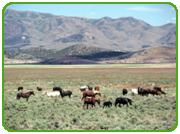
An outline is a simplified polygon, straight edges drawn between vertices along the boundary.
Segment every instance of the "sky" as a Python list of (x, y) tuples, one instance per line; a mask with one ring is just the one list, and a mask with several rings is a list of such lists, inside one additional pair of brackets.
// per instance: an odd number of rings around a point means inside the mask
[(176, 23), (176, 12), (173, 6), (166, 4), (13, 4), (15, 5), (10, 5), (5, 9), (11, 9), (23, 11), (34, 11), (47, 13), (51, 13), (55, 15), (71, 16), (82, 17), (97, 19), (107, 16), (111, 18), (116, 19), (122, 17), (134, 17), (134, 18), (142, 20), (149, 24), (153, 26), (160, 26), (169, 23)]

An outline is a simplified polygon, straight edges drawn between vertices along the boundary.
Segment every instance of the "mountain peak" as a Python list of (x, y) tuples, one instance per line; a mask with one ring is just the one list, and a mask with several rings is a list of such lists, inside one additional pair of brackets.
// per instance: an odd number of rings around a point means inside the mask
[(101, 19), (103, 19), (109, 22), (114, 20), (116, 19), (113, 19), (107, 16), (106, 16)]

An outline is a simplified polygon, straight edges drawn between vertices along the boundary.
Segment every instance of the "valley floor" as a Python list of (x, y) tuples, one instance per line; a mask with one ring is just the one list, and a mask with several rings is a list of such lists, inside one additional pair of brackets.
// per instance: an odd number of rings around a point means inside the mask
[[(3, 100), (4, 106), (3, 117), (5, 126), (12, 130), (105, 130), (109, 131), (114, 130), (146, 130), (159, 131), (172, 129), (177, 122), (176, 119), (177, 110), (176, 105), (176, 68), (174, 64), (172, 66), (164, 64), (156, 66), (152, 65), (148, 65), (135, 64), (133, 65), (125, 64), (119, 65), (74, 65), (70, 66), (62, 65), (44, 65), (46, 66), (38, 65), (4, 65), (4, 84), (3, 82), (4, 89)], [(97, 103), (92, 109), (91, 105), (88, 110), (83, 110), (83, 102), (81, 99), (82, 92), (80, 92), (79, 87), (84, 85), (89, 85), (93, 87), (98, 86), (100, 87), (101, 97), (101, 102), (100, 107)], [(166, 92), (166, 95), (156, 96), (149, 95), (147, 98), (139, 95), (133, 96), (131, 94), (131, 89), (139, 87), (152, 88), (156, 85), (162, 87), (162, 90)], [(59, 87), (65, 90), (71, 90), (73, 94), (72, 100), (67, 97), (63, 98), (49, 98), (45, 95), (42, 95), (42, 91), (37, 91), (36, 87), (42, 87), (44, 91), (52, 91), (54, 86)], [(127, 89), (128, 93), (125, 97), (132, 99), (133, 103), (128, 107), (125, 105), (121, 107), (117, 107), (113, 106), (109, 108), (102, 108), (103, 102), (108, 101), (114, 102), (117, 97), (123, 96), (122, 91), (123, 87)], [(17, 90), (18, 85), (24, 87), (23, 91), (18, 92), (27, 92), (32, 90), (35, 92), (35, 96), (31, 95), (28, 102), (24, 99), (16, 100)], [(102, 98), (105, 94), (107, 98)]]

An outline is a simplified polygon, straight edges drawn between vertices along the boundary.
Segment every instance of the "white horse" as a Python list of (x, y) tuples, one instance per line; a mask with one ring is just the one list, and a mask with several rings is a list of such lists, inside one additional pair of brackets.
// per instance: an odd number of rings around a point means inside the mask
[(46, 91), (41, 94), (44, 95), (45, 94), (49, 97), (60, 97), (60, 92), (59, 91), (51, 92), (46, 92)]
[(137, 89), (132, 89), (132, 95), (137, 95), (138, 93)]
[(89, 88), (86, 86), (81, 86), (79, 89), (82, 91), (87, 91), (85, 90)]

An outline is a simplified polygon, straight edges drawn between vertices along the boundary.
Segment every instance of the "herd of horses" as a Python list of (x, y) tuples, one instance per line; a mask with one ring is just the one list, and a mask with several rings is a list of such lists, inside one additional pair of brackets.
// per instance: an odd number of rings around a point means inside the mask
[[(86, 105), (88, 110), (88, 105), (95, 106), (96, 101), (100, 106), (100, 100), (103, 98), (107, 98), (105, 94), (102, 98), (96, 98), (96, 95), (98, 95), (101, 97), (100, 89), (99, 87), (95, 87), (93, 91), (93, 87), (89, 86), (83, 86), (79, 88), (82, 93), (82, 97), (81, 100), (83, 100), (83, 109), (85, 109), (85, 105)], [(146, 89), (138, 87), (137, 89), (132, 89), (131, 91), (132, 95), (136, 95), (147, 96), (147, 98), (149, 94), (155, 95), (159, 95), (163, 94), (166, 95), (166, 93), (160, 88), (162, 87), (155, 87), (152, 89)], [(61, 96), (62, 98), (68, 95), (71, 100), (72, 92), (69, 90), (65, 91), (60, 87), (53, 87), (53, 92), (49, 92), (45, 91), (41, 94), (43, 95), (45, 94), (49, 97), (59, 97)], [(115, 99), (114, 106), (117, 107), (117, 104), (120, 108), (122, 103), (122, 105), (127, 105), (128, 108), (128, 104), (132, 105), (132, 100), (126, 97), (119, 97)], [(19, 92), (17, 95), (17, 99), (24, 98), (26, 98), (26, 101), (28, 101), (28, 99), (31, 95), (35, 95), (34, 91), (30, 91), (26, 93)], [(105, 107), (111, 107), (113, 103), (111, 101), (107, 101), (103, 103), (103, 110), (104, 108)], [(125, 95), (129, 92), (128, 91), (127, 89), (123, 89), (122, 92), (123, 95)], [(21, 87), (18, 87), (18, 91), (23, 90), (23, 89), (22, 85)], [(37, 88), (38, 91), (42, 91), (42, 88), (38, 87)], [(88, 89), (90, 91), (85, 91)]]

